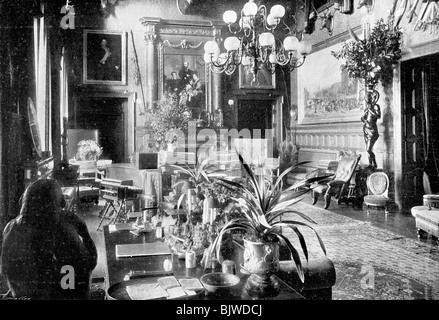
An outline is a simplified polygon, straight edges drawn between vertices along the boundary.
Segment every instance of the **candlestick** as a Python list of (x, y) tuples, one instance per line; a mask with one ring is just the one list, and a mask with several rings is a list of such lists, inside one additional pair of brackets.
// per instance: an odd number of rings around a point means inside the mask
[(190, 213), (192, 208), (192, 190), (190, 189), (188, 189), (187, 201), (188, 203), (188, 213)]
[(370, 37), (370, 24), (368, 22), (364, 22), (366, 23), (363, 23), (363, 37), (365, 41), (368, 41)]

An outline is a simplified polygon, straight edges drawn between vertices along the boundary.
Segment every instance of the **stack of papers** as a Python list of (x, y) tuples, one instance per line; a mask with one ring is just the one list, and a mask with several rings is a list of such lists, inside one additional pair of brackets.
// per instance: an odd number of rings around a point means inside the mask
[(129, 286), (126, 287), (127, 292), (132, 300), (145, 300), (156, 299), (160, 298), (167, 297), (169, 296), (168, 292), (156, 283), (148, 283), (146, 284), (141, 284)]
[(108, 226), (110, 234), (111, 233), (116, 231), (129, 230), (134, 230), (134, 228), (132, 224), (130, 223), (121, 223), (119, 224), (111, 224)]
[(204, 289), (201, 283), (198, 279), (183, 279), (177, 280), (174, 276), (160, 277), (155, 283), (142, 283), (129, 286), (126, 287), (126, 291), (132, 300), (147, 300), (163, 298), (174, 299), (196, 295), (196, 290), (200, 290)]

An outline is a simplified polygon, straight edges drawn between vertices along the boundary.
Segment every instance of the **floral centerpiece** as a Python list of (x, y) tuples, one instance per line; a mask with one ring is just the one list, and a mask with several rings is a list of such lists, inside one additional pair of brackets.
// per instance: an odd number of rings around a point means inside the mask
[(78, 144), (77, 152), (76, 155), (76, 159), (79, 161), (97, 161), (100, 155), (102, 154), (103, 150), (96, 141), (89, 139), (91, 140), (81, 140)]
[(333, 56), (340, 60), (345, 60), (341, 68), (347, 70), (350, 78), (355, 79), (363, 80), (366, 84), (375, 86), (380, 80), (384, 85), (391, 82), (394, 68), (397, 64), (401, 57), (402, 29), (398, 27), (394, 26), (393, 19), (389, 19), (386, 23), (382, 18), (376, 22), (369, 36), (362, 40), (350, 30), (353, 40), (343, 42), (341, 51), (336, 52), (332, 52)]
[(154, 132), (153, 134), (156, 141), (158, 149), (165, 150), (168, 148), (168, 143), (174, 143), (177, 141), (179, 129), (185, 134), (187, 130), (189, 121), (193, 120), (190, 112), (185, 104), (180, 104), (177, 95), (165, 92), (159, 101), (158, 100), (152, 110), (148, 112), (148, 118), (150, 121), (150, 125)]

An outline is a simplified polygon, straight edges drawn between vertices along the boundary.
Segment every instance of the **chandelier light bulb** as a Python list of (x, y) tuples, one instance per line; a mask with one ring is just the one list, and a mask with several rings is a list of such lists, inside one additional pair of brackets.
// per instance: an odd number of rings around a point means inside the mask
[(228, 24), (230, 24), (235, 23), (237, 19), (237, 15), (235, 11), (231, 10), (227, 10), (229, 11), (224, 12), (223, 17), (223, 21)]
[(309, 54), (311, 52), (312, 48), (312, 44), (310, 42), (303, 40), (304, 41), (300, 41), (298, 45), (297, 50), (301, 55), (305, 56)]
[(271, 8), (270, 13), (275, 17), (273, 18), (279, 19), (283, 18), (285, 14), (285, 8), (281, 5), (275, 5)]
[(274, 42), (275, 44), (275, 39), (272, 33), (268, 32), (265, 32), (259, 35), (259, 41), (260, 45), (265, 47), (266, 46), (273, 46)]
[(228, 59), (228, 54), (226, 53), (221, 53), (218, 57), (217, 61), (222, 64), (223, 63), (225, 63)]
[(218, 44), (214, 41), (207, 41), (204, 46), (205, 53), (208, 54), (215, 54), (218, 50), (219, 49)]
[(274, 26), (278, 24), (278, 19), (277, 19), (270, 13), (267, 17), (267, 25), (270, 26)]
[(211, 59), (214, 58), (210, 55), (212, 54), (206, 53), (205, 53), (203, 57), (203, 58), (206, 64), (207, 62), (207, 64), (211, 63)]
[(224, 46), (227, 51), (236, 51), (239, 49), (240, 45), (240, 40), (236, 37), (227, 37), (224, 42)]
[(249, 29), (251, 28), (249, 23), (249, 19), (245, 17), (244, 17), (239, 20), (239, 24), (242, 29)]
[(288, 36), (284, 39), (283, 43), (284, 47), (285, 50), (290, 51), (296, 50), (298, 49), (299, 41), (296, 36)]
[(276, 56), (274, 53), (271, 53), (269, 56), (269, 61), (271, 64), (275, 64), (277, 63)]
[(299, 60), (303, 57), (302, 54), (297, 51), (293, 51), (292, 59), (295, 60)]
[(251, 0), (245, 4), (243, 8), (243, 12), (245, 16), (252, 17), (253, 17), (256, 15), (258, 8), (256, 4), (253, 0)]
[(250, 57), (246, 56), (245, 55), (242, 59), (242, 65), (245, 66), (249, 66), (251, 63)]

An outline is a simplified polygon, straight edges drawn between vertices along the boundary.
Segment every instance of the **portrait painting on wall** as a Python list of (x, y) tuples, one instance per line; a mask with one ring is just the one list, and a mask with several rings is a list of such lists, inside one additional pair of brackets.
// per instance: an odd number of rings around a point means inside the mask
[(193, 54), (183, 54), (179, 52), (174, 53), (165, 53), (163, 59), (163, 92), (166, 92), (176, 94), (180, 102), (185, 104), (192, 112), (192, 116), (195, 118), (203, 117), (203, 113), (206, 107), (206, 86), (205, 63), (202, 56)]
[(354, 121), (359, 121), (363, 113), (364, 103), (364, 93), (363, 86), (357, 81), (352, 81), (348, 76), (347, 71), (341, 69), (342, 63), (333, 56), (330, 52), (340, 50), (342, 44), (337, 44), (312, 53), (308, 56), (303, 66), (297, 69), (298, 75), (298, 120), (300, 124), (324, 123)]
[(90, 84), (126, 85), (126, 32), (108, 31), (84, 30), (83, 45), (83, 83)]
[(250, 67), (241, 65), (239, 67), (239, 87), (242, 89), (276, 89), (275, 75), (267, 66), (265, 63), (259, 62), (258, 66), (259, 69), (256, 75), (255, 79), (252, 71)]

